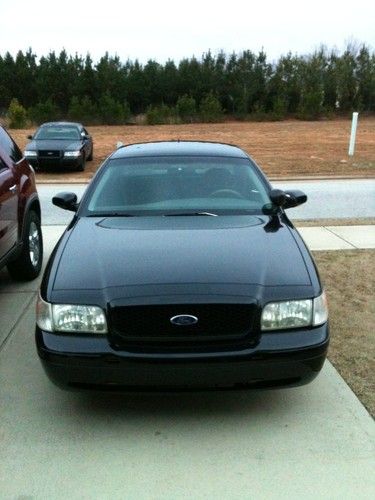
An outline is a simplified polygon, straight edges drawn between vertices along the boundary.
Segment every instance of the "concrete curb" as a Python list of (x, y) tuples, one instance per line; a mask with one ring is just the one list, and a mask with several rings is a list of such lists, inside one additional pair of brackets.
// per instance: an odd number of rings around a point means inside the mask
[(316, 181), (327, 180), (375, 180), (375, 172), (374, 175), (362, 176), (364, 175), (352, 176), (348, 175), (348, 176), (343, 175), (339, 176), (293, 176), (277, 177), (269, 176), (270, 181), (311, 181), (318, 180)]
[(91, 179), (63, 179), (54, 180), (46, 179), (38, 179), (38, 177), (36, 177), (36, 181), (37, 185), (42, 185), (42, 184), (46, 185), (61, 184), (67, 185), (65, 184), (87, 184), (89, 183)]

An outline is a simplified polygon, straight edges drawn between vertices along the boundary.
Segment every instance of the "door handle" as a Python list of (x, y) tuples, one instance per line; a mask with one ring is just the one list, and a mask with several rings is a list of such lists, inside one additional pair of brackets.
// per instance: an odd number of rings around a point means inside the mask
[(13, 192), (11, 193), (16, 193), (17, 191), (17, 186), (16, 184), (14, 185), (9, 188), (9, 191)]

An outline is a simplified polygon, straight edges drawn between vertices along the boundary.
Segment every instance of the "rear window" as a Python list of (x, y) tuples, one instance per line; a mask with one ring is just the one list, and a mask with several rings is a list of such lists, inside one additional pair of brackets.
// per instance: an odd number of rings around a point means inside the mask
[(181, 157), (151, 157), (120, 159), (114, 159), (109, 161), (91, 194), (90, 198), (86, 203), (87, 215), (125, 213), (132, 215), (144, 215), (198, 212), (231, 213), (260, 213), (263, 206), (270, 202), (266, 189), (259, 177), (256, 169), (248, 159), (220, 157)]

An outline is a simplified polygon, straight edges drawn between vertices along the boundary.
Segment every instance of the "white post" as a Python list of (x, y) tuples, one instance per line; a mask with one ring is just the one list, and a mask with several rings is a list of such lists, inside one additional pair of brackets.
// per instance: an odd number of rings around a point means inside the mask
[(354, 155), (356, 136), (358, 117), (358, 112), (353, 112), (352, 119), (351, 133), (350, 138), (348, 154), (349, 156), (353, 156)]

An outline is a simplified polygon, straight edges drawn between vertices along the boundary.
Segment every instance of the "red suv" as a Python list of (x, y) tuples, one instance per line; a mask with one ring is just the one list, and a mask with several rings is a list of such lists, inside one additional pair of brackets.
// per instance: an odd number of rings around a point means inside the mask
[(20, 280), (32, 280), (38, 276), (42, 267), (43, 247), (41, 228), (41, 208), (36, 188), (34, 171), (25, 159), (20, 150), (8, 133), (0, 125), (0, 267), (7, 265), (9, 272), (13, 278)]

